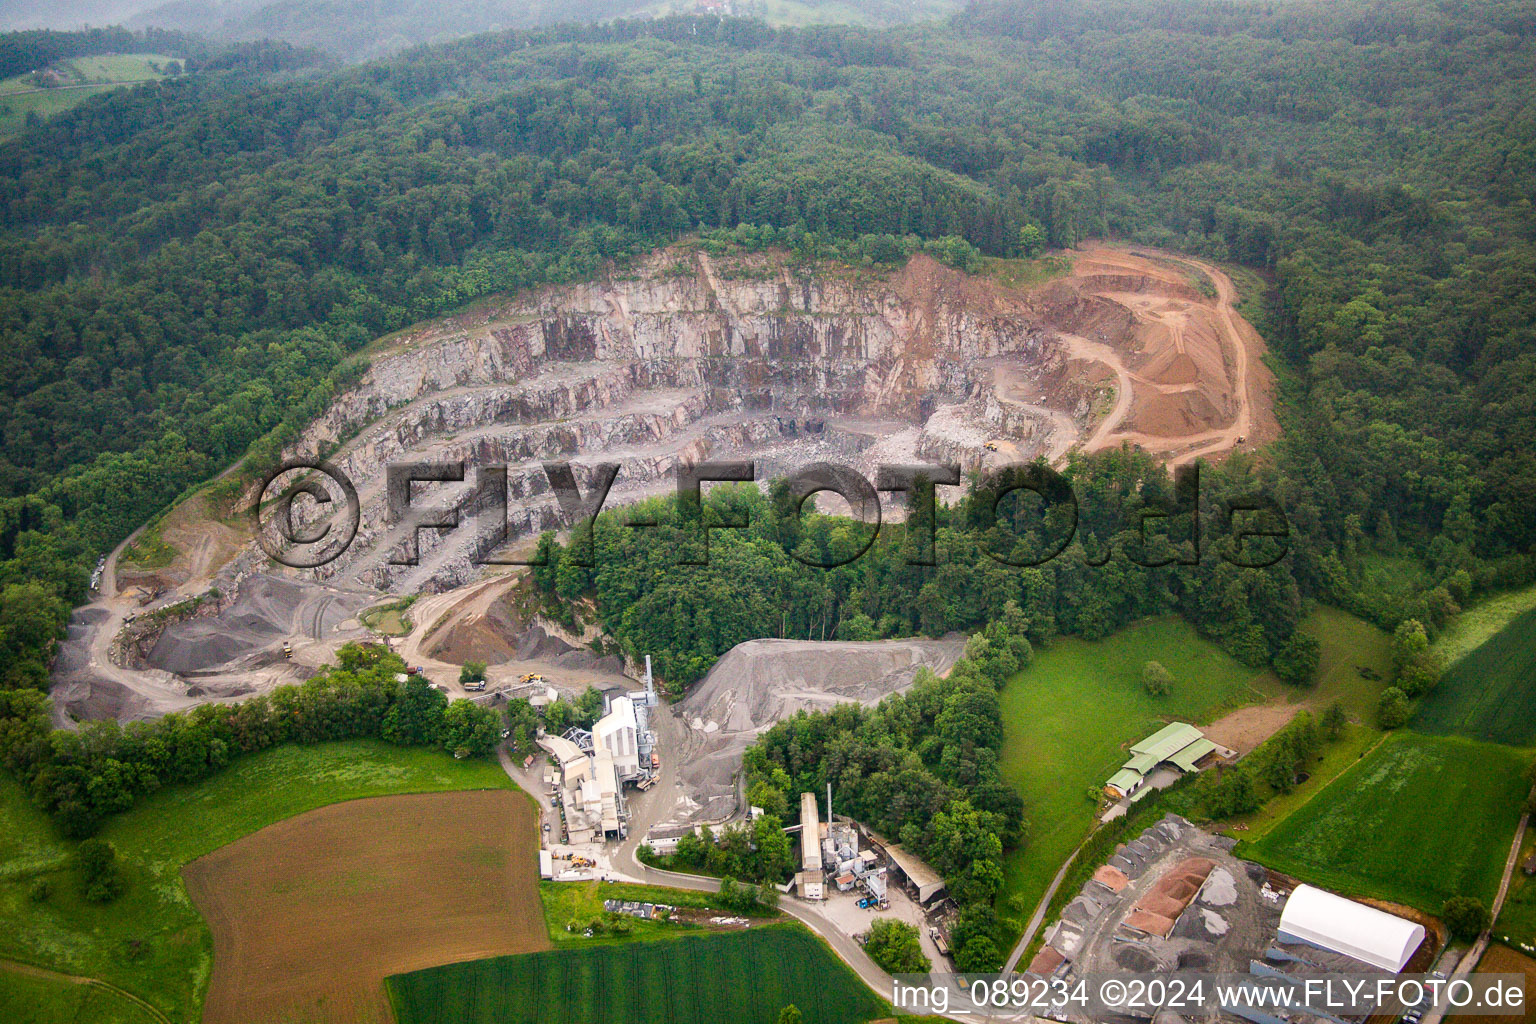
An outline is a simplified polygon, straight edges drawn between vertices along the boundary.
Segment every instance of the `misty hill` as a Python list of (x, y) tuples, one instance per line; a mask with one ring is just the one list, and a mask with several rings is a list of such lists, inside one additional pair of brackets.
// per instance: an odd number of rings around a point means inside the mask
[(760, 17), (778, 24), (844, 23), (849, 22), (884, 25), (945, 15), (959, 9), (958, 0), (882, 0), (854, 5), (830, 0), (618, 0), (272, 0), (171, 0), (157, 4), (117, 0), (101, 6), (135, 7), (129, 23), (136, 27), (172, 28), (229, 41), (247, 41), (265, 38), (319, 48), (347, 60), (367, 60), (420, 44), (440, 42), (478, 33), (568, 22), (594, 22), (619, 17), (698, 13)]

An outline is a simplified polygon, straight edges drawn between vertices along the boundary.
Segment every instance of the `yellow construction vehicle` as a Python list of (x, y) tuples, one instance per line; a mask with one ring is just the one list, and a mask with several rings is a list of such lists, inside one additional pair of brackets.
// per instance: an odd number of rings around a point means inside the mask
[(987, 441), (984, 445), (985, 450), (989, 452), (997, 452), (999, 449), (999, 444), (995, 441)]

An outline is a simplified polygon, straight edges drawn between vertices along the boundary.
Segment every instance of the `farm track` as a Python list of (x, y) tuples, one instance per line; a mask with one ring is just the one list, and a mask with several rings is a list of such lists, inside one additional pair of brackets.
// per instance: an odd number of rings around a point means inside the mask
[(172, 1020), (150, 1003), (131, 992), (99, 979), (68, 974), (17, 961), (0, 959), (0, 970), (35, 979), (96, 988), (132, 1003), (161, 1024), (173, 1024)]

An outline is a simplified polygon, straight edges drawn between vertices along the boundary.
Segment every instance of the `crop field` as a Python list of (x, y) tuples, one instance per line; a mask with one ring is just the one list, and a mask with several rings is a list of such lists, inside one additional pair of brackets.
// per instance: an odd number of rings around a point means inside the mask
[(549, 945), (538, 900), (536, 826), (529, 802), (516, 793), (491, 791), (392, 796), (337, 804), (282, 821), (189, 864), (183, 870), (188, 890), (214, 932), (214, 967), (203, 1016), (203, 1024), (242, 1024), (265, 1019), (325, 1020), (329, 1024), (373, 1024), (389, 1020), (382, 981), (389, 974), (447, 962), (544, 949)]
[(1446, 665), (1450, 665), (1486, 641), (1523, 613), (1536, 607), (1536, 583), (1527, 586), (1503, 591), (1481, 598), (1446, 623), (1431, 645), (1440, 656)]
[[(1271, 698), (1283, 687), (1269, 672), (1247, 668), (1201, 637), (1182, 619), (1167, 617), (1139, 622), (1099, 642), (1063, 639), (1037, 654), (1035, 662), (1007, 683), (1000, 696), (1004, 726), (1002, 775), (1023, 798), (1031, 830), (1028, 842), (1006, 859), (1002, 913), (1011, 918), (1026, 918), (1064, 860), (1081, 841), (1095, 821), (1095, 804), (1088, 799), (1089, 788), (1100, 786), (1125, 759), (1125, 748), (1175, 718), (1201, 725), (1231, 709)], [(1145, 661), (1158, 659), (1176, 678), (1170, 696), (1151, 698), (1140, 683)]]
[[(101, 980), (145, 999), (174, 1024), (197, 1024), (212, 965), (213, 945), (209, 930), (183, 885), (181, 866), (275, 822), (338, 801), (397, 793), (511, 788), (512, 783), (496, 763), (478, 759), (458, 761), (441, 751), (393, 747), (373, 740), (307, 746), (284, 746), (243, 758), (206, 782), (163, 789), (131, 810), (108, 821), (101, 836), (116, 847), (129, 885), (118, 901), (102, 906), (82, 900), (70, 858), (73, 845), (59, 838), (51, 822), (32, 807), (22, 790), (8, 775), (0, 775), (0, 922), (0, 957), (74, 976)], [(58, 1002), (82, 995), (64, 988), (47, 997)], [(34, 899), (32, 889), (41, 882), (52, 890), (44, 900)]]
[(1492, 902), (1527, 791), (1525, 753), (1508, 748), (1459, 738), (1393, 734), (1257, 842), (1242, 844), (1238, 853), (1281, 871), (1344, 892), (1402, 902), (1434, 913), (1449, 896), (1464, 894)]
[(675, 938), (576, 948), (452, 964), (392, 977), (387, 983), (398, 1024), (720, 1024), (774, 1024), (783, 1006), (796, 1005), (807, 1024), (851, 1024), (885, 1016), (890, 1010), (820, 940), (798, 924), (774, 924), (743, 931), (685, 935)]
[(1435, 734), (1453, 734), (1524, 747), (1536, 742), (1536, 607), (1525, 611), (1449, 667), (1437, 687), (1422, 699), (1412, 726), (1419, 731)]

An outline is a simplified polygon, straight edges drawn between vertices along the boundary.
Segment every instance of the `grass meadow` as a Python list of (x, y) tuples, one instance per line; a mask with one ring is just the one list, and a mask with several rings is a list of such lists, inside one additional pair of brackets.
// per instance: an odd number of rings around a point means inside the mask
[[(1006, 684), (1000, 696), (1004, 725), (1002, 775), (1023, 798), (1031, 832), (1025, 845), (1006, 857), (1002, 913), (1021, 927), (1060, 866), (1094, 824), (1096, 807), (1088, 791), (1101, 785), (1126, 758), (1126, 747), (1173, 719), (1205, 724), (1227, 711), (1275, 697), (1284, 687), (1270, 672), (1246, 668), (1196, 633), (1186, 621), (1170, 616), (1144, 620), (1098, 642), (1064, 638), (1037, 652), (1034, 662)], [(1140, 678), (1145, 661), (1158, 660), (1176, 677), (1172, 693), (1160, 699), (1147, 695)]]

